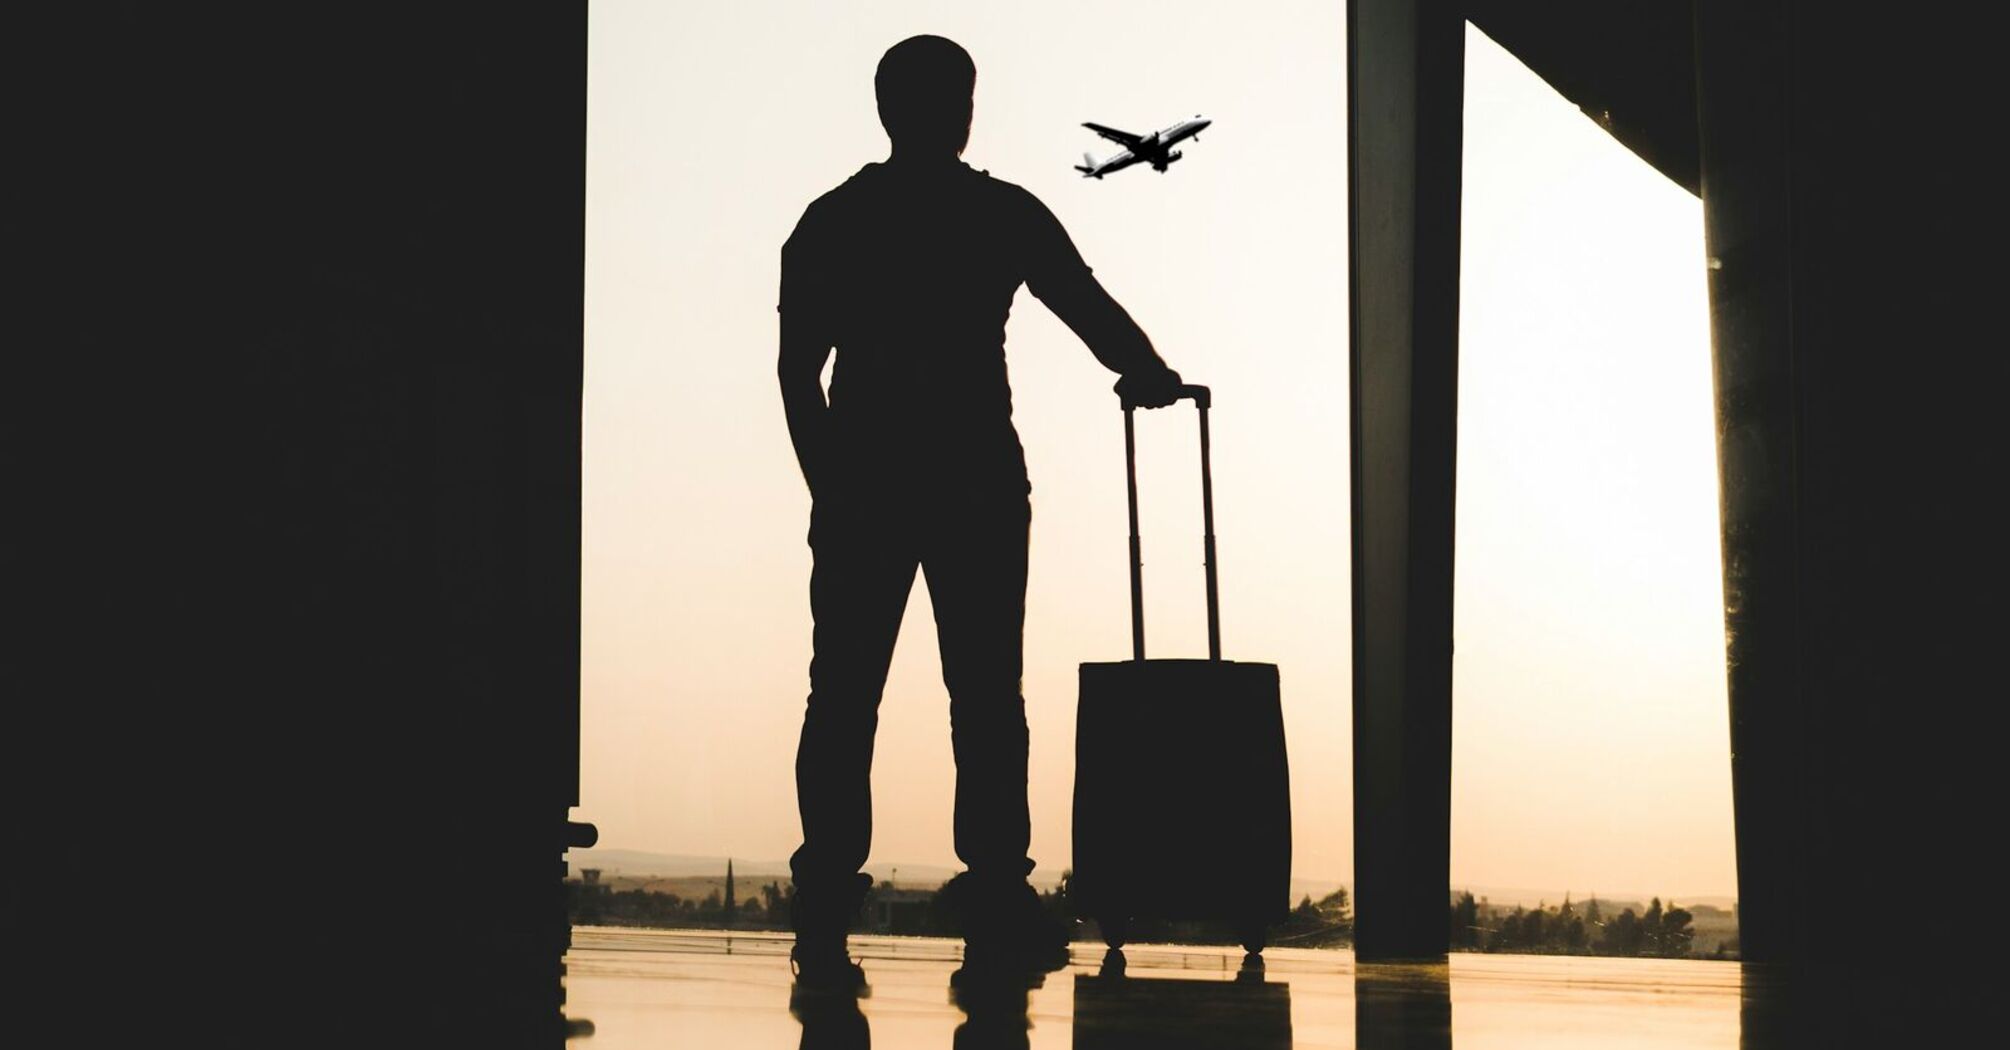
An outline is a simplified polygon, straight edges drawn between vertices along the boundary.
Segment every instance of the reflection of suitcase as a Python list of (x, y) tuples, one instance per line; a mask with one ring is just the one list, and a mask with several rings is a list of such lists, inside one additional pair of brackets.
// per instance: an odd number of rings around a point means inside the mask
[(1261, 971), (1245, 969), (1232, 980), (1207, 980), (1076, 973), (1073, 984), (1073, 1050), (1215, 1050), (1229, 1046), (1238, 1050), (1289, 1050), (1293, 1044), (1289, 984), (1263, 981)]
[(1073, 825), (1073, 874), (1068, 891), (1078, 914), (1096, 919), (1111, 947), (1121, 946), (1132, 918), (1226, 920), (1249, 951), (1262, 950), (1268, 924), (1283, 920), (1289, 908), (1290, 834), (1288, 776), (1276, 665), (1221, 660), (1212, 514), (1207, 387), (1191, 386), (1183, 391), (1199, 409), (1209, 660), (1145, 660), (1133, 408), (1124, 408), (1131, 537), (1132, 661), (1081, 664)]

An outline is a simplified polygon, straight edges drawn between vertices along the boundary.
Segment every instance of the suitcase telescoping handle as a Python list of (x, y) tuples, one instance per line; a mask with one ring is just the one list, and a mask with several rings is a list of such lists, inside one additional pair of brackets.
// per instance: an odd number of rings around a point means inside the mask
[[(1209, 388), (1201, 385), (1184, 385), (1179, 392), (1179, 399), (1193, 399), (1198, 410), (1204, 534), (1204, 560), (1209, 659), (1219, 661), (1221, 653), (1210, 458), (1209, 411), (1212, 397)], [(1142, 569), (1135, 456), (1134, 412), (1137, 406), (1125, 400), (1123, 404), (1130, 535), (1130, 569), (1133, 659), (1141, 661), (1145, 659), (1144, 625), (1142, 603)]]

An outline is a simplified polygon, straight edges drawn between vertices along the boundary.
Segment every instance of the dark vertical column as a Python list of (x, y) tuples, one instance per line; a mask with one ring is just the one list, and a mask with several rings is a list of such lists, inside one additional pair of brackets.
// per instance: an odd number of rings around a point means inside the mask
[(1700, 131), (1715, 384), (1726, 639), (1742, 953), (1750, 961), (1779, 959), (1798, 939), (1796, 898), (1805, 891), (1798, 866), (1805, 827), (1804, 776), (1800, 754), (1804, 714), (1800, 669), (1794, 360), (1791, 338), (1791, 261), (1784, 12), (1780, 4), (1697, 4)]
[(1349, 7), (1349, 84), (1355, 872), (1358, 952), (1365, 958), (1426, 957), (1446, 951), (1450, 805), (1452, 598), (1464, 22), (1454, 6), (1433, 0), (1351, 0)]

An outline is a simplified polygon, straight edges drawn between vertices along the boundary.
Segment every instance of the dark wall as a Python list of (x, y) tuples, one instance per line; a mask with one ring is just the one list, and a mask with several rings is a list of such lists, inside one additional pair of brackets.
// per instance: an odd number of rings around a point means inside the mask
[[(2000, 511), (2003, 472), (2001, 335), (1990, 246), (2001, 240), (2000, 192), (1982, 159), (2001, 92), (1971, 25), (1924, 10), (1864, 11), (1785, 2), (1749, 4), (1707, 1), (1696, 4), (1703, 171), (1718, 386), (1734, 761), (1746, 957), (1812, 969), (1892, 973), (1875, 960), (1936, 960), (1939, 983), (1959, 983), (1962, 961), (1992, 939), (1941, 902), (1981, 885), (2000, 822), (2001, 760), (1987, 724), (2001, 695), (2004, 574)], [(1910, 917), (1882, 938), (1840, 918), (1883, 907)]]
[(23, 32), (44, 60), (33, 67), (37, 183), (30, 295), (47, 326), (32, 345), (50, 396), (67, 399), (38, 429), (38, 450), (53, 451), (30, 502), (49, 522), (32, 549), (59, 572), (34, 593), (35, 613), (71, 642), (48, 688), (22, 709), (8, 788), (36, 813), (10, 866), (8, 926), (68, 929), (55, 948), (116, 927), (124, 954), (101, 960), (171, 1018), (203, 1013), (227, 1041), (269, 1039), (255, 1018), (310, 1018), (315, 1032), (367, 1031), (378, 1043), (450, 1025), (523, 1037), (556, 1031), (564, 827), (577, 785), (579, 453), (585, 101), (585, 5), (259, 6), (193, 12), (114, 3)]

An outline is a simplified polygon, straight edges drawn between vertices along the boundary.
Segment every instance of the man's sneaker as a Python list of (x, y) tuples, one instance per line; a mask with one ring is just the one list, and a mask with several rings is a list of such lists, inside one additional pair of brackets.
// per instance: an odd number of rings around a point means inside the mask
[(1011, 970), (1042, 973), (1060, 969), (1069, 964), (1069, 924), (1045, 908), (1036, 891), (1022, 879), (1011, 882), (988, 884), (965, 873), (954, 878), (945, 891), (950, 893), (961, 919), (966, 946), (965, 967), (977, 970)]
[(847, 934), (872, 884), (869, 874), (857, 873), (842, 878), (795, 884), (791, 897), (791, 918), (796, 938), (790, 956), (798, 993), (828, 993), (851, 996), (867, 994), (864, 973), (848, 956)]
[(791, 950), (790, 959), (795, 981), (793, 992), (797, 994), (822, 994), (857, 997), (869, 994), (863, 969), (848, 956), (843, 940), (832, 943), (826, 941), (805, 943), (801, 941)]

